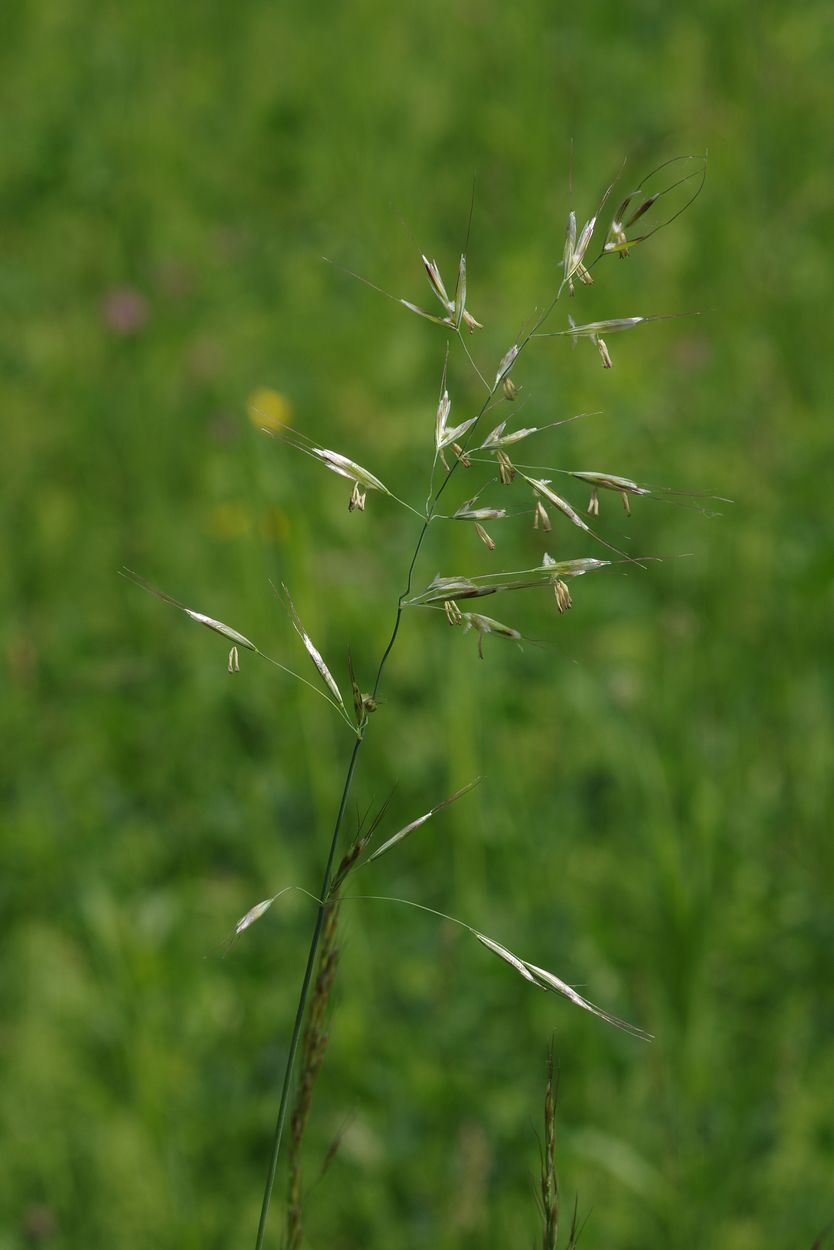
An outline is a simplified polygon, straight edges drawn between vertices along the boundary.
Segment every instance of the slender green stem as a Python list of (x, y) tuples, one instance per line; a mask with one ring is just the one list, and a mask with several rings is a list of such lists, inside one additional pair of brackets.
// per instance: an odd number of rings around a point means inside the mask
[[(319, 899), (284, 1072), (279, 1109), (273, 1139), (268, 1173), (262, 1202), (255, 1250), (262, 1250), (288, 1107), (294, 1065), (301, 1035), (312, 976), (321, 936), (340, 831), (350, 794), (358, 758), (364, 739), (364, 731), (354, 744), (346, 773), (319, 895)], [(392, 632), (379, 663), (372, 691), (373, 697), (377, 696), (388, 659), (397, 641), (405, 602), (411, 592), (414, 570), (427, 533), (440, 499), (461, 462), (457, 460), (432, 496), (409, 565), (405, 587), (398, 600)], [(561, 286), (557, 294), (529, 332), (521, 339), (518, 348), (519, 355), (553, 310), (562, 292)], [(497, 381), (487, 395), (468, 434), (467, 445), (476, 431), (494, 396), (498, 386)]]
[[(288, 1108), (293, 1069), (301, 1035), (311, 981), (321, 935), (339, 835), (348, 801), (359, 754), (364, 738), (364, 733), (354, 745), (348, 765), (319, 895), (319, 901), (286, 1062), (278, 1114), (273, 1139), (267, 1179), (262, 1202), (255, 1250), (262, 1250)], [(411, 592), (414, 569), (437, 502), (456, 465), (434, 495), (428, 515), (422, 525), (409, 566), (406, 585), (399, 599), (391, 636), (379, 663), (373, 688), (373, 698), (377, 695), (386, 663), (398, 636), (403, 609), (403, 602)]]
[(303, 1023), (309, 989), (323, 925), (339, 833), (347, 804), (357, 760), (363, 739), (358, 737), (352, 751), (339, 806), (319, 897), (319, 902), (287, 1058), (278, 1115), (274, 1134), (268, 1174), (262, 1204), (256, 1241), (256, 1250), (260, 1250), (263, 1246), (267, 1220), (288, 1107), (292, 1074)]

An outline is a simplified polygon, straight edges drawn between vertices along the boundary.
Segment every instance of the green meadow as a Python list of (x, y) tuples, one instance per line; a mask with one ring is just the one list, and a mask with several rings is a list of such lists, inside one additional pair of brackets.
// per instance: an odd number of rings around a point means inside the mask
[[(306, 1245), (341, 1250), (504, 1250), (541, 1241), (536, 1203), (546, 1047), (553, 1036), (560, 1071), (557, 1150), (565, 1224), (577, 1196), (585, 1250), (809, 1250), (834, 1216), (834, 755), (831, 305), (834, 11), (818, 0), (797, 6), (747, 0), (557, 6), (544, 0), (300, 5), (6, 0), (0, 43), (0, 457), (3, 467), (0, 544), (0, 913), (0, 1250), (214, 1250), (252, 1246), (314, 903), (292, 891), (230, 946), (236, 920), (287, 884), (317, 890), (352, 736), (323, 700), (246, 651), (230, 676), (225, 642), (118, 576), (124, 565), (317, 680), (270, 581), (287, 583), (308, 630), (348, 694), (347, 650), (367, 687), (387, 639), (420, 521), (378, 493), (349, 515), (350, 486), (260, 427), (291, 428), (362, 463), (418, 509), (424, 499), (446, 334), (343, 272), (429, 307), (421, 250), (453, 281), (475, 186), (468, 264), (468, 304), (484, 326), (466, 344), (489, 371), (557, 289), (571, 192), (581, 226), (625, 160), (625, 191), (662, 160), (709, 151), (705, 189), (689, 210), (623, 260), (606, 256), (552, 322), (691, 313), (608, 336), (610, 371), (588, 341), (536, 339), (517, 364), (515, 417), (527, 426), (593, 413), (526, 442), (520, 461), (615, 473), (682, 493), (632, 500), (632, 517), (606, 492), (594, 528), (646, 564), (621, 563), (573, 582), (574, 609), (560, 616), (549, 590), (502, 596), (485, 607), (527, 640), (485, 639), (485, 656), (438, 612), (407, 610), (361, 758), (346, 836), (392, 793), (387, 835), (479, 775), (482, 784), (352, 881), (353, 893), (407, 899), (461, 918), (656, 1036), (645, 1044), (528, 985), (457, 926), (396, 902), (347, 900), (328, 1051), (305, 1139)], [(433, 525), (415, 580), (611, 553), (556, 513), (545, 535), (524, 514), (491, 526), (494, 554), (463, 524)], [(483, 390), (458, 347), (448, 365), (455, 420), (477, 412)], [(282, 1244), (283, 1171), (266, 1244)], [(563, 477), (557, 487), (585, 515), (587, 487)]]

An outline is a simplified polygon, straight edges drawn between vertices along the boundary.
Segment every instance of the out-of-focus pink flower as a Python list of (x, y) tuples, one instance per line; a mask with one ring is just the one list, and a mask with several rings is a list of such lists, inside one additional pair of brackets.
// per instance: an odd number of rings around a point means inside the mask
[(106, 328), (115, 334), (127, 337), (139, 334), (146, 326), (149, 316), (148, 302), (139, 290), (131, 287), (113, 288), (102, 300), (101, 315)]

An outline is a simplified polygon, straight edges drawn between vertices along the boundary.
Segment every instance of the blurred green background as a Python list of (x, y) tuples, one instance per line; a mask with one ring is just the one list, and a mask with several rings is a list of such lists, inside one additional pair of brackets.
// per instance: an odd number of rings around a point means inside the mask
[[(834, 1213), (831, 606), (832, 576), (830, 349), (834, 11), (828, 6), (702, 0), (694, 6), (524, 3), (184, 4), (8, 0), (3, 9), (0, 318), (2, 457), (2, 1008), (0, 1012), (0, 1250), (117, 1245), (122, 1250), (251, 1246), (312, 906), (290, 894), (223, 959), (221, 944), (246, 908), (290, 882), (316, 889), (351, 737), (322, 701), (247, 654), (230, 678), (223, 642), (118, 577), (125, 564), (299, 668), (306, 662), (267, 578), (289, 582), (305, 623), (344, 684), (348, 644), (366, 685), (385, 640), (418, 522), (377, 495), (350, 517), (345, 484), (258, 430), (252, 404), (367, 465), (417, 505), (423, 494), (445, 335), (322, 262), (322, 254), (428, 306), (420, 249), (454, 272), (476, 174), (469, 303), (486, 328), (469, 343), (483, 369), (494, 364), (559, 280), (571, 140), (580, 224), (626, 156), (626, 185), (666, 157), (710, 149), (708, 185), (691, 211), (624, 262), (606, 259), (570, 310), (577, 319), (697, 310), (705, 315), (610, 337), (614, 368), (604, 372), (591, 344), (544, 339), (518, 363), (525, 425), (594, 409), (602, 414), (539, 437), (532, 459), (732, 497), (719, 518), (646, 499), (626, 521), (616, 496), (605, 496), (599, 530), (631, 551), (670, 557), (644, 571), (616, 568), (574, 584), (575, 609), (560, 619), (549, 593), (503, 598), (487, 609), (545, 646), (487, 641), (486, 660), (438, 615), (408, 615), (357, 777), (357, 803), (381, 802), (397, 781), (388, 833), (479, 773), (485, 784), (355, 881), (363, 892), (404, 896), (462, 917), (658, 1035), (645, 1046), (527, 985), (458, 929), (392, 903), (348, 903), (331, 1043), (307, 1138), (308, 1237), (311, 1247), (502, 1247), (532, 1244), (545, 1047), (554, 1033), (561, 1069), (558, 1154), (566, 1208), (578, 1193), (586, 1248), (807, 1247)], [(542, 555), (606, 555), (558, 517), (547, 544), (524, 517), (492, 528), (500, 548), (490, 557), (466, 526), (436, 527), (416, 577), (526, 566)], [(463, 420), (481, 400), (459, 352), (449, 366), (454, 415)], [(346, 1130), (328, 1176), (315, 1183), (328, 1143)], [(281, 1179), (269, 1245), (281, 1243)]]

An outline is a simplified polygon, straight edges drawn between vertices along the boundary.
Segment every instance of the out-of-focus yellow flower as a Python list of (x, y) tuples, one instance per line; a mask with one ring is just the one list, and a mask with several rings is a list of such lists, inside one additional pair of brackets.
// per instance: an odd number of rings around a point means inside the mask
[(263, 538), (266, 542), (282, 544), (289, 539), (291, 529), (289, 517), (285, 511), (277, 507), (271, 507), (266, 510), (261, 521), (261, 533)]
[(271, 388), (259, 388), (250, 397), (248, 403), (248, 416), (254, 426), (271, 430), (279, 430), (290, 422), (292, 411), (291, 405), (286, 396)]
[(232, 541), (248, 535), (252, 529), (252, 514), (244, 504), (232, 501), (228, 501), (217, 505), (210, 512), (207, 519), (207, 528), (213, 537), (226, 541)]

